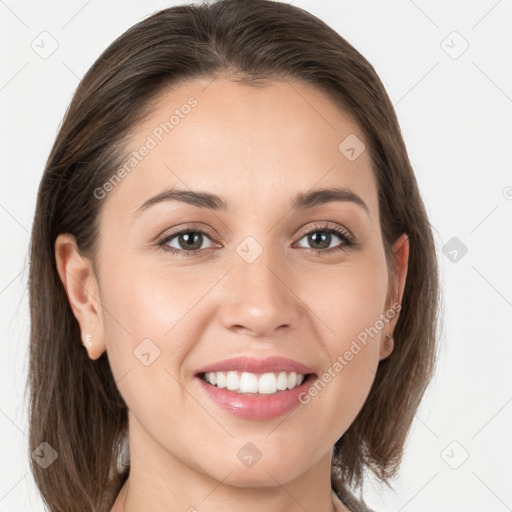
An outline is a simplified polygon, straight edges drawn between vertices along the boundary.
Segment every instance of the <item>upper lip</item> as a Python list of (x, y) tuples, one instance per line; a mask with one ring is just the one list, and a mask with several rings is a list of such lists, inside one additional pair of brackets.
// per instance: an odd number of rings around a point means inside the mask
[(259, 373), (285, 371), (294, 372), (305, 375), (315, 373), (311, 368), (299, 362), (283, 357), (273, 357), (262, 359), (246, 356), (240, 356), (213, 363), (202, 368), (196, 372), (196, 374), (223, 371), (243, 371), (255, 373)]

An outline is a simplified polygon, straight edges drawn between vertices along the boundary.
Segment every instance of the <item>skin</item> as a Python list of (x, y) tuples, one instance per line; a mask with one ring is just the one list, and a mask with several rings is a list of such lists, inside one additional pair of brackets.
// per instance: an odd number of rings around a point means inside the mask
[[(405, 234), (394, 243), (394, 255), (399, 272), (395, 280), (387, 271), (380, 227), (376, 185), (368, 150), (351, 162), (337, 148), (350, 133), (365, 141), (358, 124), (320, 91), (297, 81), (272, 82), (263, 88), (239, 85), (221, 76), (214, 81), (200, 80), (165, 91), (154, 105), (152, 113), (133, 130), (129, 148), (138, 150), (152, 131), (192, 95), (199, 103), (108, 195), (102, 204), (99, 250), (95, 274), (90, 260), (80, 255), (72, 235), (61, 234), (56, 242), (57, 267), (83, 335), (92, 334), (89, 357), (96, 360), (106, 349), (115, 380), (129, 408), (131, 475), (117, 498), (112, 512), (161, 511), (312, 511), (347, 510), (330, 489), (331, 448), (351, 424), (367, 398), (380, 359), (390, 355), (393, 344), (385, 344), (385, 334), (393, 335), (398, 314), (306, 405), (301, 405), (287, 416), (261, 421), (240, 419), (223, 410), (207, 398), (193, 374), (204, 365), (242, 354), (260, 357), (279, 355), (308, 364), (319, 376), (350, 348), (352, 341), (393, 305), (401, 302), (406, 276), (409, 247)], [(231, 205), (227, 213), (173, 201), (162, 202), (134, 215), (144, 201), (171, 186), (222, 195)], [(295, 193), (330, 187), (347, 187), (364, 199), (370, 214), (353, 202), (332, 202), (304, 210), (289, 211)], [(209, 229), (212, 234), (203, 237), (198, 254), (189, 257), (170, 254), (153, 240), (175, 226), (194, 228)], [(327, 221), (351, 232), (359, 245), (331, 252), (345, 242), (334, 234), (324, 255), (316, 255), (307, 234)], [(252, 236), (264, 251), (250, 265), (235, 250), (246, 236)], [(132, 352), (147, 337), (157, 346), (161, 354), (147, 367)], [(237, 459), (237, 451), (251, 441), (263, 455), (250, 469)], [(185, 250), (176, 237), (166, 244)]]

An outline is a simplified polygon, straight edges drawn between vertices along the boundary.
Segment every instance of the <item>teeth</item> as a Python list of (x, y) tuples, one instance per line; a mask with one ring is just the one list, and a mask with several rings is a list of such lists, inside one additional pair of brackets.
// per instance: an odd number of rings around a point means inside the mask
[(240, 378), (239, 385), (236, 387), (240, 390), (243, 390), (244, 392), (259, 393), (259, 383), (258, 378), (255, 374), (244, 372)]
[(239, 388), (239, 378), (236, 372), (232, 371), (227, 372), (226, 381), (226, 388), (233, 391)]
[(305, 375), (294, 372), (288, 372), (256, 374), (248, 372), (227, 371), (229, 372), (210, 372), (204, 374), (204, 380), (214, 386), (223, 388), (243, 394), (250, 393), (271, 394), (288, 389), (292, 389), (301, 385), (304, 380)]
[[(216, 383), (217, 387), (221, 388), (225, 388), (226, 386), (226, 377), (225, 373), (219, 372), (214, 375), (213, 380), (208, 381), (213, 384), (216, 379)], [(205, 376), (208, 375), (212, 375), (210, 374), (205, 374)]]
[(277, 378), (276, 385), (276, 386), (278, 390), (283, 390), (287, 389), (288, 385), (288, 377), (286, 373), (287, 372), (280, 372)]
[[(258, 392), (261, 394), (271, 394), (277, 392), (277, 381), (276, 377), (274, 373), (265, 373), (260, 377), (259, 382), (259, 388)], [(244, 389), (239, 389), (242, 391)]]

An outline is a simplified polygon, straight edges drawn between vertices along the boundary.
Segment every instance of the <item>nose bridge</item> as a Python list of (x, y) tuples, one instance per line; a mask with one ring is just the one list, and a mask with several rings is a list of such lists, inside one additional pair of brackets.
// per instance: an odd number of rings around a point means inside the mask
[(264, 248), (253, 239), (247, 237), (236, 249), (233, 262), (234, 268), (230, 274), (227, 292), (228, 296), (223, 308), (223, 322), (226, 328), (243, 328), (250, 333), (261, 335), (268, 335), (278, 328), (284, 326), (295, 327), (300, 316), (299, 310), (300, 302), (287, 283), (286, 272), (281, 272), (285, 263), (281, 257), (270, 249)]

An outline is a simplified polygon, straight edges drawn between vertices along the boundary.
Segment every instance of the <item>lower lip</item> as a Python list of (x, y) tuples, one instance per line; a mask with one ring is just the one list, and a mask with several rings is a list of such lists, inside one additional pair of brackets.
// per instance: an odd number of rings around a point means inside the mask
[(300, 404), (299, 395), (307, 391), (314, 381), (314, 375), (309, 375), (300, 386), (292, 389), (279, 391), (273, 394), (265, 395), (248, 395), (239, 393), (211, 385), (199, 377), (196, 377), (200, 382), (207, 395), (222, 408), (239, 417), (252, 420), (263, 420), (275, 418), (290, 412)]

